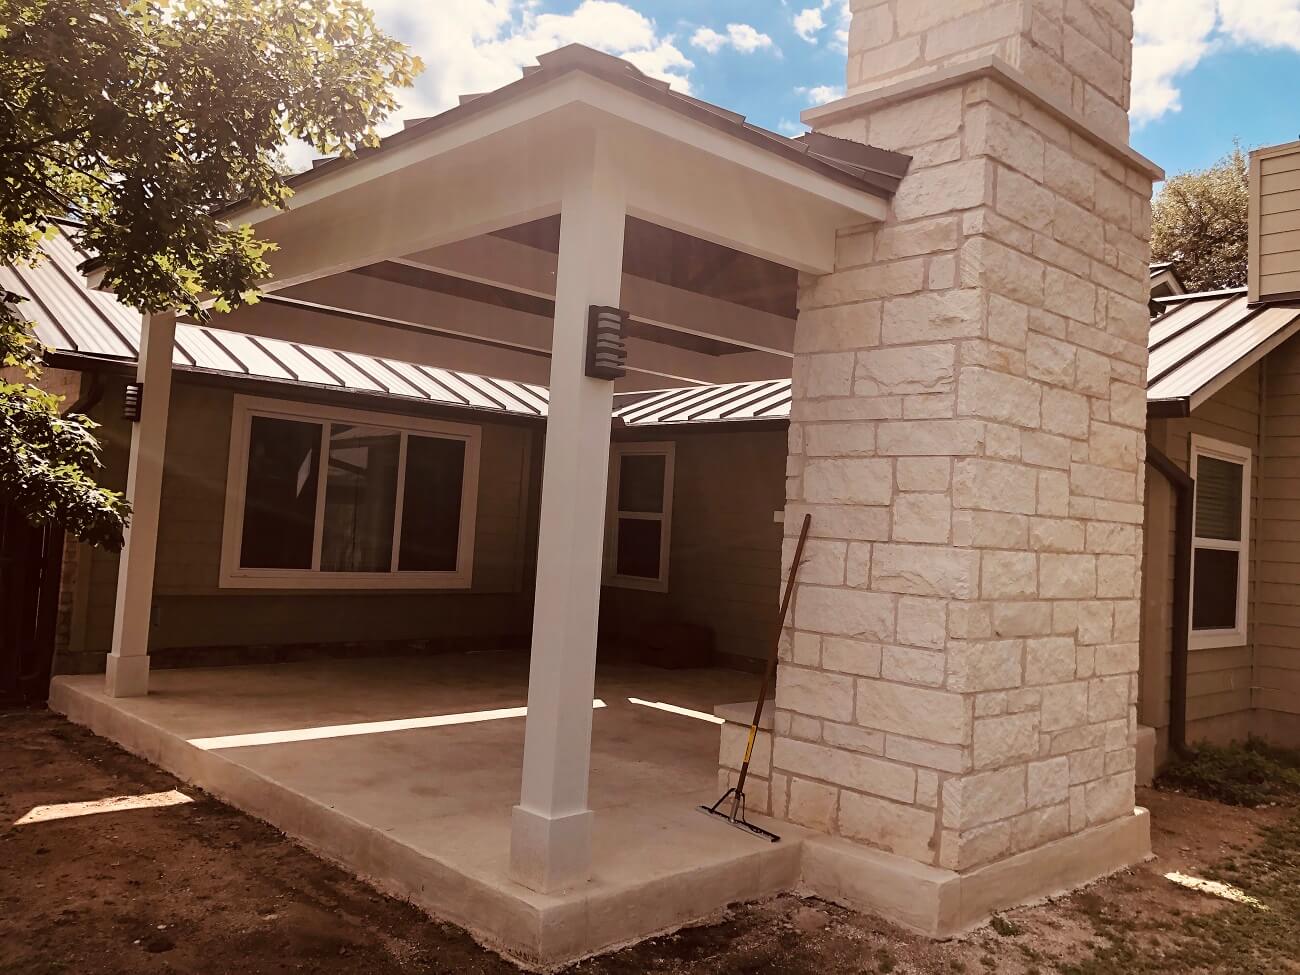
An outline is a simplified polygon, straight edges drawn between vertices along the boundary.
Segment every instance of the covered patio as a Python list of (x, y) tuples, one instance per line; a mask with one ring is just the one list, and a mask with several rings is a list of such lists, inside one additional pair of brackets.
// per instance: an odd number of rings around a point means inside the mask
[(786, 842), (768, 845), (698, 814), (693, 807), (716, 797), (719, 729), (711, 712), (758, 678), (721, 670), (668, 671), (638, 666), (601, 666), (595, 679), (589, 806), (594, 812), (592, 881), (562, 893), (540, 894), (510, 881), (511, 807), (517, 802), (526, 718), (528, 659), (525, 653), (506, 652), (156, 671), (148, 697), (110, 699), (97, 676), (56, 678), (51, 707), (271, 824), (387, 891), (467, 928), (485, 943), (529, 964), (580, 956), (708, 916), (728, 904), (793, 887), (798, 875), (799, 830), (783, 825)]
[[(522, 80), (407, 128), (357, 158), (328, 161), (290, 181), (296, 191), (286, 211), (231, 210), (228, 217), (276, 243), (261, 303), (212, 320), (215, 327), (291, 344), (284, 371), (300, 376), (328, 370), (299, 343), (412, 363), (402, 370), (377, 361), (345, 385), (417, 391), (440, 368), (548, 386), (529, 655), (318, 664), (150, 674), (148, 650), (176, 315), (147, 315), (140, 332), (138, 380), (147, 391), (131, 437), (128, 492), (136, 511), (122, 556), (107, 678), (61, 678), (51, 701), (65, 713), (229, 800), (530, 963), (556, 963), (705, 916), (733, 901), (791, 885), (797, 880), (798, 842), (768, 848), (693, 811), (718, 789), (716, 705), (741, 700), (734, 673), (595, 670), (614, 393), (791, 378), (799, 275), (833, 271), (839, 231), (883, 220), (909, 157), (819, 135), (792, 140), (747, 124), (742, 117), (672, 91), (622, 61), (576, 46), (544, 55)], [(589, 312), (603, 306), (625, 309), (626, 373), (616, 381), (594, 377), (588, 365)], [(442, 588), (473, 587), (465, 531)], [(472, 524), (475, 499), (466, 493), (461, 521)], [(320, 574), (320, 521), (314, 563), (302, 570)], [(202, 349), (176, 348), (199, 365)], [(346, 591), (339, 575), (318, 584)], [(227, 551), (239, 547), (227, 520)]]

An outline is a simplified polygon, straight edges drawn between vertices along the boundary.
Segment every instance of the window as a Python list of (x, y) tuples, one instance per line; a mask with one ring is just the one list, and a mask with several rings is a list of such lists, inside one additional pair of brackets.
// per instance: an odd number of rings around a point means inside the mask
[(611, 585), (667, 592), (673, 484), (674, 443), (620, 443), (611, 446), (607, 542), (605, 552), (605, 580)]
[(221, 573), (222, 587), (331, 588), (466, 588), (471, 582), (480, 431), (475, 427), (391, 415), (236, 396), (232, 429)]
[(1196, 648), (1240, 646), (1246, 644), (1248, 577), (1249, 511), (1251, 476), (1251, 452), (1244, 447), (1193, 435), (1190, 473), (1195, 480), (1195, 499), (1191, 609), (1192, 617), (1191, 645)]

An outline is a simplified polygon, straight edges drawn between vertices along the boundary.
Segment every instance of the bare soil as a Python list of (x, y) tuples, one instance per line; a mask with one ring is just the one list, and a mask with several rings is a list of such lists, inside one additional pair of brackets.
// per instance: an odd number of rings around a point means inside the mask
[[(45, 710), (0, 714), (0, 973), (54, 973), (323, 973), (496, 975), (517, 970), (458, 930), (381, 894), (299, 847), (282, 835)], [(939, 944), (907, 934), (889, 924), (814, 900), (789, 897), (734, 908), (717, 923), (663, 937), (572, 967), (572, 974), (659, 973), (826, 975), (873, 972), (1107, 975), (1166, 972), (1300, 972), (1300, 919), (1293, 893), (1300, 885), (1300, 819), (1293, 808), (1235, 809), (1170, 793), (1145, 791), (1138, 799), (1152, 810), (1156, 859), (1052, 904), (1016, 909), (966, 938)], [(179, 787), (195, 802), (14, 826), (34, 806), (167, 791)], [(1261, 897), (1268, 912), (1177, 886), (1163, 876), (1172, 872), (1228, 878)]]

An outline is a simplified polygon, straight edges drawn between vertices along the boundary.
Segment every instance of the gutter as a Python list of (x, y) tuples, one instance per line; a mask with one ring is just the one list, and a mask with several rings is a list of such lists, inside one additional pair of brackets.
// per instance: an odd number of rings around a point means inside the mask
[(1176, 499), (1173, 631), (1170, 690), (1169, 746), (1180, 758), (1188, 754), (1186, 735), (1189, 649), (1191, 620), (1190, 613), (1195, 483), (1191, 476), (1175, 464), (1169, 457), (1148, 440), (1146, 461), (1170, 483)]

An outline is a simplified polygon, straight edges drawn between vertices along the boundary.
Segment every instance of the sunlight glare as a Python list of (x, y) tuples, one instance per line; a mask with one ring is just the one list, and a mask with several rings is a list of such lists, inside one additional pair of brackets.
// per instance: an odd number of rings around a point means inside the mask
[(124, 796), (85, 801), (43, 805), (36, 806), (15, 822), (14, 826), (20, 826), (84, 816), (141, 809), (168, 807), (192, 802), (191, 798), (176, 790), (136, 796)]
[(725, 724), (725, 720), (714, 715), (662, 702), (652, 702), (629, 696), (628, 701), (634, 704), (688, 717), (718, 725)]
[(1177, 872), (1165, 873), (1165, 879), (1186, 888), (1266, 911), (1270, 909), (1265, 904), (1236, 887), (1223, 883), (1194, 877)]

